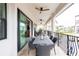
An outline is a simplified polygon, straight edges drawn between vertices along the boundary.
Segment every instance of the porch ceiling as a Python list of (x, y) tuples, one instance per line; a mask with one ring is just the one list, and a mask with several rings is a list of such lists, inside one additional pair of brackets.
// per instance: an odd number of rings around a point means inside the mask
[[(41, 24), (40, 18), (41, 20), (42, 18), (42, 24), (45, 24), (49, 19), (52, 15), (56, 13), (56, 9), (58, 8), (61, 3), (20, 3), (18, 4), (20, 8), (25, 9), (26, 13), (27, 16), (31, 18), (31, 20), (32, 20), (37, 24)], [(40, 11), (36, 10), (35, 7), (39, 8), (42, 7), (45, 9), (51, 9), (47, 11), (42, 11), (40, 14)], [(64, 2), (62, 5), (65, 4)], [(29, 15), (27, 15), (28, 12)]]

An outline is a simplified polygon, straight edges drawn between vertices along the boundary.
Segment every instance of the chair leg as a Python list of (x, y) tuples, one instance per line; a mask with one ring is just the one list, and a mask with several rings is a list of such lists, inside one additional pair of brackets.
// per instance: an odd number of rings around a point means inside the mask
[(29, 47), (28, 48), (28, 57), (30, 53)]
[(28, 45), (28, 56), (30, 56), (30, 47)]
[(56, 55), (55, 45), (54, 47), (54, 51), (55, 55)]

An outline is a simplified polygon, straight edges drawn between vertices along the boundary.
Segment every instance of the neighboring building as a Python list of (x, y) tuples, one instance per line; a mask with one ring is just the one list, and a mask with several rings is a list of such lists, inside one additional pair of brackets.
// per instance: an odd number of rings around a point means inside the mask
[(75, 16), (75, 31), (78, 35), (79, 33), (79, 15)]

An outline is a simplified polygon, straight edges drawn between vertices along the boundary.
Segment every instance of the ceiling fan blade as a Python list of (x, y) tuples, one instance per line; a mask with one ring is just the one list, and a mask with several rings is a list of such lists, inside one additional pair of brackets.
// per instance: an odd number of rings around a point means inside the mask
[(41, 11), (47, 11), (51, 9), (49, 9), (44, 9)]
[(39, 10), (40, 12), (40, 9), (36, 7), (35, 9)]

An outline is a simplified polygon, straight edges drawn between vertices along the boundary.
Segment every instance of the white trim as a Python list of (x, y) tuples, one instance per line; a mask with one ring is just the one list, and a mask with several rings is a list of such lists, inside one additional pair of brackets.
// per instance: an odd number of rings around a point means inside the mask
[(59, 16), (61, 14), (70, 7), (75, 3), (70, 3), (68, 4), (60, 11), (53, 17), (55, 17)]

